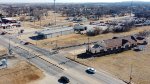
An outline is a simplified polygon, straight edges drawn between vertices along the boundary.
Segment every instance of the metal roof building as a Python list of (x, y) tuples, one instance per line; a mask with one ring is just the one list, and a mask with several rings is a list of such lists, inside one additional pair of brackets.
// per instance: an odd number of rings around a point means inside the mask
[(36, 32), (37, 35), (38, 33), (38, 37), (41, 38), (45, 38), (43, 39), (50, 38), (63, 35), (70, 34), (74, 32), (74, 31), (73, 27), (64, 27), (62, 28), (58, 28), (54, 29), (56, 28), (50, 29), (48, 29), (41, 31)]

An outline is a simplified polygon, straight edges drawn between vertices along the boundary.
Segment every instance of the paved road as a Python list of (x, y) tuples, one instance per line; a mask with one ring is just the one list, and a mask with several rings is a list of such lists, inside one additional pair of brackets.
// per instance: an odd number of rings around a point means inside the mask
[[(30, 61), (51, 75), (58, 77), (62, 76), (63, 75), (68, 76), (72, 83), (70, 84), (125, 84), (125, 83), (115, 77), (114, 77), (109, 74), (102, 71), (97, 71), (97, 73), (92, 75), (91, 74), (87, 74), (85, 71), (87, 68), (87, 66), (84, 66), (68, 59), (64, 57), (66, 56), (63, 55), (67, 55), (65, 53), (61, 53), (55, 54), (52, 55), (49, 51), (39, 48), (33, 45), (21, 45), (26, 47), (42, 54), (48, 58), (55, 61), (56, 62), (60, 65), (64, 67), (66, 69), (64, 70), (63, 70), (43, 60), (33, 55), (33, 54), (18, 47), (16, 47), (12, 45), (11, 44), (12, 49), (18, 54), (23, 57), (27, 59), (28, 58), (29, 58), (29, 53), (30, 55), (30, 59), (28, 59)], [(4, 47), (8, 47), (8, 42), (3, 39), (8, 39), (7, 37), (3, 38), (5, 37), (0, 36), (0, 44), (6, 46)], [(13, 41), (17, 43), (21, 42), (15, 38), (12, 38), (11, 41)]]

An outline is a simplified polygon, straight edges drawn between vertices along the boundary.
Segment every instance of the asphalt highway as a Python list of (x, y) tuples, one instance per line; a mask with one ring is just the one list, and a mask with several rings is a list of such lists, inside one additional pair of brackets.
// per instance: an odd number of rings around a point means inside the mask
[[(50, 75), (54, 76), (59, 79), (60, 76), (66, 76), (70, 79), (71, 83), (72, 84), (126, 84), (121, 80), (119, 79), (114, 76), (113, 76), (108, 73), (102, 71), (98, 71), (94, 74), (89, 74), (84, 71), (87, 69), (87, 66), (82, 65), (71, 60), (67, 58), (65, 58), (66, 53), (60, 52), (62, 53), (55, 54), (51, 54), (53, 53), (47, 50), (43, 49), (31, 44), (27, 45), (20, 45), (22, 46), (39, 53), (46, 57), (48, 58), (46, 59), (50, 59), (56, 62), (57, 64), (58, 65), (63, 67), (63, 69), (60, 68), (40, 58), (31, 52), (27, 50), (20, 48), (20, 46), (16, 46), (12, 44), (11, 43), (11, 47), (14, 52), (24, 58), (38, 67)], [(3, 46), (8, 48), (9, 42), (9, 40), (10, 37), (7, 36), (0, 36), (0, 45), (4, 45)], [(11, 37), (11, 39), (10, 40), (11, 41), (17, 44), (20, 44), (20, 40), (16, 39), (15, 37)]]

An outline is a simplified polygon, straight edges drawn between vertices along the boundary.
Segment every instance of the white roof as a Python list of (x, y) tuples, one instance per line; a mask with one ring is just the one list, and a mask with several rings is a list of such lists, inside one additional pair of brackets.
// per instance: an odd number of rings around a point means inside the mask
[(63, 31), (72, 30), (73, 30), (73, 27), (64, 27), (66, 28), (55, 29), (51, 29), (47, 30), (49, 29), (37, 32), (37, 34), (50, 34)]
[(3, 19), (10, 20), (14, 20), (16, 19), (10, 18), (4, 18)]
[(1, 26), (9, 26), (9, 24), (1, 24)]

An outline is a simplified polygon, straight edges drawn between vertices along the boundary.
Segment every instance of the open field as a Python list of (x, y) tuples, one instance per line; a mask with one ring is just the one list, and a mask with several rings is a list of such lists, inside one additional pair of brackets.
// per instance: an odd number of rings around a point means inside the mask
[(36, 67), (29, 63), (25, 61), (18, 59), (20, 58), (14, 57), (12, 57), (8, 59), (8, 67), (6, 68), (0, 69), (0, 77), (1, 81), (0, 79), (0, 84), (26, 84), (32, 81), (43, 78), (43, 72)]
[[(77, 61), (84, 64), (88, 66), (91, 66), (97, 69), (97, 70), (101, 70), (101, 69), (114, 75), (123, 80), (128, 81), (129, 81), (129, 78), (131, 70), (131, 65), (132, 67), (132, 75), (131, 73), (133, 80), (134, 84), (149, 84), (150, 80), (149, 81), (150, 77), (150, 65), (149, 67), (150, 60), (149, 62), (150, 58), (150, 44), (144, 49), (146, 50), (138, 52), (132, 51), (133, 50), (123, 52), (118, 54), (114, 54), (108, 55), (101, 57), (97, 57), (93, 58), (83, 59), (75, 58), (76, 60)], [(70, 55), (72, 54), (68, 55), (69, 58), (74, 59), (74, 55)]]
[[(81, 49), (74, 50), (70, 51), (67, 57), (77, 61), (88, 66), (90, 66), (96, 68), (98, 70), (103, 70), (112, 74), (116, 76), (120, 79), (125, 81), (129, 81), (130, 76), (130, 72), (132, 77), (132, 82), (135, 84), (149, 84), (150, 82), (150, 65), (149, 67), (150, 61), (150, 45), (149, 43), (145, 49), (145, 50), (137, 52), (132, 50), (123, 52), (118, 54), (113, 54), (100, 57), (91, 58), (85, 59), (75, 57), (80, 53), (77, 52), (84, 52), (86, 51), (81, 51)], [(148, 37), (148, 41), (150, 44), (150, 37)], [(131, 66), (132, 68), (132, 74), (131, 71)], [(150, 29), (150, 28), (147, 28), (147, 30)], [(75, 55), (74, 53), (75, 51)]]
[[(132, 67), (132, 76), (134, 84), (149, 84), (150, 80), (149, 81), (150, 77), (150, 68), (149, 63), (150, 63), (149, 59), (150, 61), (149, 55), (150, 57), (150, 45), (148, 45), (148, 46), (144, 51), (138, 52), (132, 51), (128, 51), (121, 53), (117, 54), (113, 54), (102, 57), (98, 57), (86, 59), (83, 59), (75, 58), (76, 60), (77, 61), (84, 64), (88, 66), (91, 66), (97, 69), (97, 70), (101, 70), (101, 69), (114, 75), (123, 80), (128, 81), (129, 81), (129, 78), (131, 70), (131, 65)], [(69, 58), (74, 59), (74, 55), (68, 55)]]
[[(149, 12), (150, 6), (150, 2), (139, 1), (123, 2), (112, 2), (106, 3), (102, 1), (90, 1), (86, 0), (78, 1), (61, 1), (56, 0), (48, 2), (44, 1), (33, 0), (29, 1), (8, 1), (2, 0), (0, 6), (0, 73), (0, 84), (150, 84), (150, 16)], [(69, 79), (69, 83), (65, 83), (65, 81), (61, 80), (62, 75)], [(145, 37), (132, 36), (136, 34), (146, 36), (146, 39), (142, 39)], [(86, 51), (98, 53), (96, 55), (92, 54), (86, 53)], [(92, 73), (89, 68), (93, 69), (95, 73)], [(90, 45), (94, 42), (94, 46)], [(97, 41), (99, 45), (95, 44)], [(126, 38), (120, 38), (118, 37), (125, 37)]]
[[(129, 77), (131, 70), (131, 64), (132, 66), (132, 75), (134, 84), (149, 84), (150, 70), (149, 63), (150, 63), (149, 59), (150, 60), (148, 56), (150, 56), (150, 45), (148, 45), (146, 49), (143, 51), (138, 52), (132, 51), (133, 50), (123, 52), (118, 54), (113, 54), (102, 57), (98, 57), (86, 59), (81, 59), (76, 57), (76, 54), (78, 54), (85, 51), (86, 50), (80, 49), (70, 50), (67, 56), (69, 58), (74, 59), (79, 62), (89, 66), (91, 66), (97, 69), (97, 70), (101, 70), (101, 69), (112, 74), (125, 81), (129, 81)], [(42, 48), (48, 49), (50, 48), (54, 48), (57, 42), (57, 46), (65, 46), (79, 44), (86, 42), (88, 42), (87, 36), (86, 35), (74, 34), (69, 34), (71, 35), (66, 35), (53, 38), (46, 39), (37, 41), (29, 39), (30, 35), (23, 35), (18, 39), (26, 39), (30, 42)], [(95, 36), (89, 37), (90, 39), (90, 41), (96, 41), (105, 39), (109, 39), (115, 36), (120, 36), (136, 34), (136, 33), (141, 32), (145, 30), (150, 30), (150, 27), (148, 26), (143, 26), (145, 27), (140, 27), (130, 30), (132, 31), (121, 33), (111, 33), (103, 34)], [(66, 51), (68, 50), (63, 50)]]
[[(40, 47), (47, 49), (51, 48), (55, 48), (56, 46), (56, 42), (57, 44), (57, 46), (62, 47), (60, 46), (65, 46), (74, 45), (86, 43), (88, 42), (88, 36), (84, 35), (76, 34), (65, 35), (57, 37), (47, 39), (39, 40), (33, 40), (28, 37), (36, 36), (33, 34), (24, 34), (26, 35), (22, 35), (18, 37), (18, 38), (22, 40), (26, 40), (34, 44), (35, 44)], [(89, 39), (90, 43), (92, 41), (97, 41), (107, 39), (109, 39), (115, 36), (119, 36), (130, 35), (135, 34), (142, 31), (146, 30), (150, 30), (149, 26), (145, 26), (143, 27), (133, 28), (132, 30), (128, 32), (118, 33), (111, 33), (103, 34), (95, 36), (90, 36)]]
[(24, 61), (20, 62), (18, 62), (16, 66), (12, 68), (1, 69), (0, 72), (0, 78), (1, 76), (0, 84), (25, 84), (34, 80), (36, 80), (42, 77), (42, 72), (37, 68), (32, 65), (31, 65)]
[[(82, 49), (72, 50), (68, 53), (67, 57), (73, 59), (74, 59), (79, 62), (95, 68), (98, 70), (103, 70), (112, 74), (125, 81), (129, 81), (129, 78), (131, 70), (131, 64), (132, 66), (132, 76), (134, 84), (149, 84), (150, 80), (150, 65), (149, 67), (150, 62), (149, 59), (150, 61), (149, 55), (150, 57), (150, 45), (148, 45), (146, 49), (143, 51), (138, 52), (132, 51), (133, 50), (123, 52), (118, 54), (113, 54), (102, 57), (98, 57), (86, 59), (81, 59), (76, 57), (76, 54), (78, 54), (85, 51), (85, 48), (83, 51)], [(57, 42), (57, 46), (66, 46), (80, 44), (88, 42), (88, 36), (84, 35), (76, 34), (65, 35), (57, 37), (47, 39), (39, 40), (33, 40), (28, 37), (31, 37), (36, 35), (34, 34), (26, 34), (18, 37), (19, 39), (28, 41), (42, 48), (46, 49), (55, 48)], [(107, 39), (109, 39), (115, 36), (121, 36), (128, 35), (132, 35), (145, 30), (150, 30), (150, 26), (143, 26), (145, 27), (140, 27), (134, 28), (130, 31), (129, 32), (117, 33), (110, 33), (98, 35), (89, 37), (90, 41), (97, 41)], [(42, 80), (38, 80), (41, 81), (46, 80), (48, 79), (44, 79)], [(36, 80), (33, 84), (37, 84)], [(68, 50), (63, 50), (66, 51)]]
[[(48, 26), (48, 24), (54, 24), (55, 20), (55, 16), (56, 18), (56, 25), (64, 25), (65, 26), (72, 25), (72, 22), (69, 22), (63, 19), (66, 19), (66, 17), (61, 17), (63, 16), (57, 13), (55, 14), (54, 15), (53, 11), (48, 11), (48, 16), (43, 16), (41, 17), (41, 21), (30, 22), (30, 21), (22, 21), (22, 26), (26, 28), (34, 28), (38, 29), (36, 28), (40, 29), (44, 27), (44, 26)], [(21, 17), (25, 17), (26, 20), (27, 20), (31, 17), (27, 16), (19, 16), (17, 17), (13, 17), (14, 19), (18, 19), (18, 21)]]
[[(22, 21), (22, 26), (26, 28), (31, 28), (40, 29), (44, 29), (42, 28), (49, 25), (47, 24), (54, 24), (55, 20), (55, 16), (56, 18), (56, 24), (57, 26), (61, 25), (66, 26), (72, 26), (77, 23), (70, 22), (64, 19), (68, 18), (66, 16), (62, 16), (62, 15), (58, 13), (54, 14), (53, 11), (48, 11), (48, 16), (43, 16), (41, 17), (41, 21), (37, 21), (37, 19), (34, 23), (34, 21), (32, 22), (31, 23), (29, 19), (30, 17), (29, 16), (25, 16), (11, 17), (18, 20), (22, 17), (25, 17), (25, 21)], [(127, 17), (129, 16), (124, 16), (122, 17), (114, 17), (116, 18), (112, 17), (106, 17), (108, 18), (104, 17), (101, 18), (97, 21), (96, 22), (102, 21), (106, 21), (110, 20), (119, 19), (126, 17)], [(90, 20), (85, 22), (80, 22), (86, 25), (87, 24), (89, 24)]]

